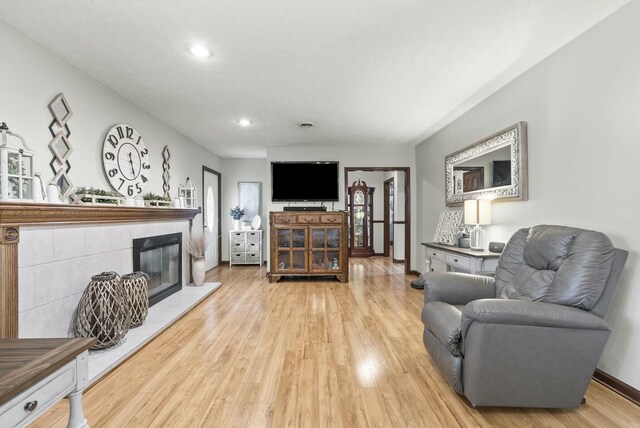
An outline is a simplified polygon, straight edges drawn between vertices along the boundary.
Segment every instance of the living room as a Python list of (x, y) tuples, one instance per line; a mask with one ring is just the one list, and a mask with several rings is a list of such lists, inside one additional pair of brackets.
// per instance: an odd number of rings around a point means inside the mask
[[(7, 123), (2, 135), (24, 148), (20, 157), (34, 162), (27, 175), (41, 174), (39, 199), (0, 202), (0, 290), (2, 340), (70, 340), (93, 276), (114, 270), (120, 276), (139, 270), (134, 242), (165, 234), (181, 234), (180, 271), (171, 272), (183, 289), (148, 308), (147, 318), (106, 350), (81, 350), (74, 359), (88, 356), (86, 381), (78, 368), (72, 390), (58, 391), (55, 401), (25, 396), (37, 384), (32, 378), (21, 391), (0, 380), (0, 426), (327, 426), (512, 426), (516, 424), (555, 426), (640, 426), (638, 316), (636, 225), (633, 208), (624, 213), (638, 149), (635, 115), (640, 111), (640, 52), (637, 47), (640, 4), (636, 1), (547, 1), (534, 4), (412, 2), (406, 5), (277, 2), (252, 9), (247, 5), (162, 2), (162, 6), (121, 1), (80, 6), (72, 2), (21, 2), (0, 0), (0, 49), (3, 58), (0, 121)], [(469, 377), (459, 390), (422, 333), (430, 328), (420, 316), (439, 276), (428, 276), (426, 244), (434, 240), (442, 214), (463, 210), (463, 202), (449, 203), (445, 159), (524, 121), (519, 136), (525, 156), (521, 197), (492, 201), (481, 252), (449, 246), (444, 250), (507, 261), (488, 251), (489, 242), (507, 243), (522, 228), (557, 225), (601, 232), (628, 255), (600, 328), (611, 332), (602, 351), (597, 352), (578, 404), (567, 406), (553, 385), (541, 386), (552, 404), (529, 401), (527, 381), (512, 395), (525, 405), (477, 400), (476, 396), (495, 398), (494, 390), (474, 395)], [(286, 256), (295, 264), (296, 251), (313, 254), (312, 230), (329, 230), (323, 219), (342, 222), (339, 263), (327, 238), (323, 252), (328, 270), (312, 274), (313, 256), (302, 255), (309, 272), (278, 271), (278, 214), (307, 224), (309, 248), (289, 248)], [(330, 198), (274, 198), (273, 166), (292, 163), (335, 164)], [(353, 189), (360, 179), (374, 188), (371, 215), (365, 214), (367, 257), (348, 257), (356, 242)], [(258, 263), (233, 263), (234, 232), (260, 234)], [(111, 178), (108, 147), (135, 132), (144, 146), (128, 154)], [(189, 237), (208, 235), (204, 285), (198, 288)], [(235, 207), (246, 209), (240, 187), (255, 184), (254, 215), (242, 217), (240, 227), (228, 213)], [(472, 374), (472, 338), (462, 338), (460, 376)], [(383, 214), (389, 201), (381, 184), (396, 171), (392, 219)], [(577, 368), (591, 341), (582, 341), (570, 359)], [(20, 401), (20, 423), (6, 410)], [(0, 344), (0, 360), (14, 353), (12, 348)], [(290, 182), (313, 183), (313, 177), (295, 176)], [(129, 169), (140, 169), (139, 179), (126, 180)], [(555, 349), (531, 350), (553, 357)], [(410, 286), (423, 280), (425, 291)]]

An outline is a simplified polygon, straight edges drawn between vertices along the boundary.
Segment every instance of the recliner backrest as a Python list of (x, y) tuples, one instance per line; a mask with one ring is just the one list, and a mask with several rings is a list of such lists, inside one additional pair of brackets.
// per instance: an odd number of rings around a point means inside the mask
[(541, 301), (575, 307), (590, 311), (597, 303), (610, 276), (615, 249), (607, 236), (598, 232), (562, 226), (539, 225), (531, 228), (519, 229), (508, 242), (498, 264), (496, 272), (496, 288), (498, 297), (508, 299), (517, 299), (535, 301)]

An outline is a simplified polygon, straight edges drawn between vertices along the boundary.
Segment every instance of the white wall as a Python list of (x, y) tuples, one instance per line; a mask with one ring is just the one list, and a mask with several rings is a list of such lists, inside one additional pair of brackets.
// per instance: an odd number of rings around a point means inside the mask
[[(271, 181), (269, 168), (272, 161), (339, 161), (339, 201), (334, 204), (335, 210), (345, 210), (345, 204), (344, 194), (345, 186), (344, 167), (409, 167), (411, 172), (415, 171), (415, 155), (414, 148), (410, 146), (326, 146), (312, 146), (299, 145), (295, 146), (284, 146), (267, 148), (266, 181), (267, 197), (267, 211), (281, 211), (286, 204), (272, 202), (270, 191)], [(416, 183), (414, 174), (410, 174), (411, 184), (412, 200), (415, 200)], [(415, 269), (417, 265), (416, 261), (423, 256), (417, 258), (414, 250), (411, 255), (411, 269)], [(412, 236), (416, 237), (416, 225), (414, 220), (411, 231)], [(416, 207), (414, 203), (411, 208), (412, 216), (415, 220)], [(311, 203), (301, 203), (301, 205), (314, 205)], [(329, 209), (333, 206), (330, 202)]]
[[(266, 188), (266, 180), (267, 172), (266, 159), (247, 159), (223, 158), (224, 172), (222, 176), (222, 245), (222, 260), (229, 261), (229, 232), (233, 227), (233, 220), (229, 214), (229, 210), (238, 205), (238, 182), (262, 182), (262, 197), (261, 212), (263, 235), (263, 241), (268, 240), (268, 221), (267, 198), (270, 198), (270, 187)], [(265, 245), (263, 243), (263, 260), (266, 253)]]
[[(6, 121), (11, 130), (24, 137), (27, 143), (35, 152), (35, 171), (41, 172), (46, 183), (54, 176), (48, 164), (52, 158), (48, 145), (52, 138), (48, 129), (52, 117), (47, 107), (50, 101), (60, 92), (64, 94), (74, 114), (68, 124), (71, 131), (70, 142), (72, 146), (70, 178), (75, 186), (95, 186), (109, 191), (110, 187), (104, 175), (101, 161), (102, 145), (105, 134), (114, 124), (126, 123), (132, 126), (141, 134), (149, 152), (151, 164), (150, 179), (145, 188), (145, 193), (149, 191), (162, 195), (162, 149), (168, 144), (171, 153), (170, 170), (172, 195), (176, 197), (178, 186), (188, 176), (200, 184), (202, 164), (219, 171), (221, 167), (220, 158), (184, 136), (112, 91), (0, 22), (0, 50), (2, 57), (0, 72), (0, 121)], [(195, 223), (201, 228), (202, 216), (198, 215)]]
[(638, 256), (640, 251), (640, 232), (637, 215), (638, 203), (634, 192), (640, 181), (635, 171), (640, 157), (640, 48), (640, 2), (631, 2), (484, 101), (417, 147), (418, 238), (413, 245), (422, 258), (424, 253), (416, 243), (432, 239), (439, 212), (445, 208), (443, 162), (446, 155), (521, 120), (528, 121), (529, 149), (529, 201), (493, 203), (493, 226), (488, 227), (488, 240), (506, 241), (518, 228), (542, 223), (567, 225), (598, 230), (608, 234), (616, 246), (628, 250), (630, 254), (622, 279), (609, 311), (608, 319), (613, 331), (599, 365), (601, 369), (636, 388), (640, 388), (640, 286), (640, 268)]

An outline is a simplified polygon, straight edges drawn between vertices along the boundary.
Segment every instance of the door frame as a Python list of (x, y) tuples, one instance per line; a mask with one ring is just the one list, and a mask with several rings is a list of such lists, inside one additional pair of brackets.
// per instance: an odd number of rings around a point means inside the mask
[(218, 200), (217, 206), (218, 222), (217, 226), (219, 238), (217, 239), (218, 243), (217, 248), (218, 259), (217, 262), (219, 267), (222, 260), (222, 239), (221, 216), (222, 211), (221, 208), (221, 196), (222, 178), (221, 173), (214, 170), (202, 164), (201, 184), (202, 192), (202, 201), (203, 229), (204, 227), (204, 207), (205, 193), (204, 178), (206, 172), (216, 175), (218, 178), (217, 200)]
[[(411, 204), (410, 181), (410, 167), (344, 167), (344, 195), (345, 211), (348, 210), (347, 194), (348, 190), (349, 182), (348, 176), (349, 172), (355, 172), (359, 171), (364, 172), (375, 172), (379, 171), (388, 172), (404, 172), (405, 184), (404, 183), (405, 203), (405, 220), (403, 221), (394, 222), (394, 224), (404, 224), (405, 228), (405, 255), (404, 268), (406, 274), (411, 274), (412, 272), (410, 268), (411, 252)], [(394, 201), (398, 199), (394, 194)]]
[[(393, 177), (383, 181), (383, 187), (384, 191), (383, 198), (383, 220), (384, 224), (383, 235), (384, 244), (383, 249), (383, 256), (388, 257), (390, 253), (390, 232), (392, 221), (390, 217), (390, 206), (389, 202), (390, 192), (390, 187), (393, 186), (395, 181)], [(395, 194), (394, 197), (395, 200)]]

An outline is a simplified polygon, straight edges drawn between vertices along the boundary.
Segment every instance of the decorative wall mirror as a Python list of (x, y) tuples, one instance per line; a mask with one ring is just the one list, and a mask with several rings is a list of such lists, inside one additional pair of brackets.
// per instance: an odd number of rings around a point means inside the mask
[(469, 199), (496, 199), (527, 200), (528, 195), (527, 182), (527, 141), (526, 122), (520, 122), (514, 125), (445, 157), (445, 189), (446, 205), (450, 206), (460, 204)]

